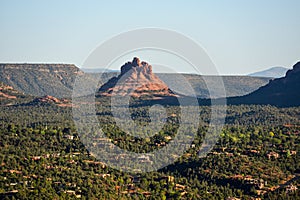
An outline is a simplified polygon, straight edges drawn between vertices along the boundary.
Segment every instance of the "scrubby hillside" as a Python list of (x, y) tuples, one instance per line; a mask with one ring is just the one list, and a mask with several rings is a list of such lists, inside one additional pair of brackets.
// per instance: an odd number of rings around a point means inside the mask
[(65, 64), (0, 64), (0, 81), (18, 90), (30, 95), (38, 96), (49, 95), (59, 97), (71, 97), (72, 87), (74, 82), (77, 74), (83, 73), (75, 65)]

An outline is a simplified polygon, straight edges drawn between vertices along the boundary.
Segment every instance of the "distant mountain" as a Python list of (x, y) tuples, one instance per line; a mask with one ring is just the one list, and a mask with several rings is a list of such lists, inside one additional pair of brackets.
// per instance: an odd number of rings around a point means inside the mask
[(285, 77), (276, 79), (270, 81), (270, 83), (247, 95), (240, 97), (228, 98), (228, 103), (231, 104), (268, 104), (283, 107), (300, 106), (300, 61), (294, 65), (292, 70), (288, 70)]
[(259, 77), (266, 77), (277, 78), (284, 77), (286, 73), (289, 69), (288, 68), (280, 67), (272, 67), (272, 68), (265, 70), (249, 74), (248, 76)]

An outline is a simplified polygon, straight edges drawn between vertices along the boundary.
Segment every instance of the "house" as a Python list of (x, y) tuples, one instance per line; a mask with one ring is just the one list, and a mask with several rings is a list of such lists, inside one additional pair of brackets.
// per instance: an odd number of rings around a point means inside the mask
[(34, 161), (40, 160), (41, 158), (41, 156), (33, 156), (32, 159)]
[(152, 195), (151, 192), (147, 191), (143, 191), (145, 192), (140, 193), (146, 197), (150, 197)]
[(50, 165), (46, 165), (48, 166), (44, 166), (46, 167), (44, 168), (49, 170), (50, 169), (54, 169), (54, 167)]
[(74, 138), (74, 136), (72, 135), (65, 135), (64, 138), (66, 138), (70, 140), (73, 140)]
[(263, 179), (257, 179), (249, 178), (245, 178), (244, 180), (246, 185), (254, 186), (256, 189), (260, 189), (264, 188), (264, 185), (265, 183)]
[(225, 152), (225, 155), (228, 157), (233, 157), (235, 155), (232, 153)]
[(168, 141), (172, 139), (172, 137), (170, 136), (165, 136), (164, 139)]
[(186, 186), (179, 184), (175, 184), (175, 190), (183, 190), (187, 187)]
[(76, 192), (72, 190), (67, 190), (63, 192), (69, 194), (74, 194), (75, 196)]
[(260, 151), (253, 149), (252, 149), (248, 152), (254, 154), (259, 154), (260, 152)]
[(103, 178), (110, 177), (110, 174), (97, 174), (95, 175), (99, 176)]
[(267, 154), (268, 159), (271, 159), (272, 157), (276, 159), (279, 158), (279, 154), (275, 152), (271, 152)]
[(286, 193), (288, 193), (295, 192), (298, 188), (292, 184), (291, 184), (287, 186), (286, 189)]
[(232, 175), (231, 178), (236, 179), (243, 179), (245, 177), (243, 175), (237, 174), (236, 175)]
[(23, 172), (21, 171), (15, 170), (9, 169), (11, 170), (5, 170), (2, 172), (8, 172), (12, 174), (14, 173), (17, 174), (21, 174)]
[(52, 157), (56, 158), (60, 157), (60, 153), (55, 153), (51, 155), (53, 156)]
[(256, 190), (257, 195), (259, 196), (263, 195), (268, 191), (262, 190)]
[(161, 176), (159, 180), (164, 180), (169, 183), (174, 183), (174, 178), (175, 180), (174, 176), (163, 176), (162, 178)]
[(46, 154), (42, 156), (45, 158), (50, 158), (50, 154)]
[(68, 163), (71, 164), (75, 164), (78, 163), (74, 161), (76, 160), (69, 160)]
[(183, 196), (189, 192), (184, 191), (179, 194), (182, 196)]

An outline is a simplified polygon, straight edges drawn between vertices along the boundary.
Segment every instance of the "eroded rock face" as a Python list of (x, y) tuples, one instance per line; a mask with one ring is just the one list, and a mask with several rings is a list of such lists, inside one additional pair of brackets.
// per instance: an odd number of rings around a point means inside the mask
[(4, 98), (5, 100), (5, 98), (10, 99), (15, 99), (18, 97), (15, 95), (21, 94), (12, 87), (5, 84), (1, 82), (0, 83), (0, 100)]
[(75, 106), (69, 101), (71, 100), (65, 99), (59, 99), (55, 97), (49, 95), (45, 95), (45, 96), (37, 98), (33, 100), (33, 103), (47, 103), (54, 104), (61, 107), (71, 107)]
[(60, 103), (60, 100), (59, 99), (49, 95), (44, 96), (39, 98), (37, 98), (33, 101), (37, 102), (52, 103)]
[(45, 95), (45, 96), (34, 99), (35, 102), (39, 102), (50, 103), (61, 104), (66, 103), (70, 103), (70, 100), (66, 99), (60, 99), (49, 95)]
[(107, 96), (120, 95), (120, 96), (131, 95), (132, 97), (151, 96), (175, 96), (173, 92), (169, 89), (167, 85), (154, 74), (152, 70), (152, 66), (145, 62), (141, 62), (140, 59), (135, 57), (133, 61), (125, 63), (121, 68), (121, 74), (117, 77), (112, 78), (99, 89), (99, 93), (103, 96)]

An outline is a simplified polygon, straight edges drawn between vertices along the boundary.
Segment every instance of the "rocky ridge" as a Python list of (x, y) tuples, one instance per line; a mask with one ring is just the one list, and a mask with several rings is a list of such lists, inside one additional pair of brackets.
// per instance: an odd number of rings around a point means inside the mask
[(228, 100), (229, 104), (268, 104), (283, 107), (300, 106), (300, 94), (299, 90), (300, 86), (300, 61), (293, 66), (294, 69), (288, 70), (285, 77), (272, 80), (266, 85), (261, 87), (257, 90), (247, 95), (240, 97), (229, 98)]

